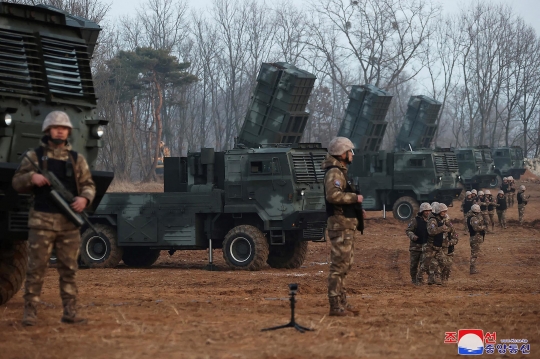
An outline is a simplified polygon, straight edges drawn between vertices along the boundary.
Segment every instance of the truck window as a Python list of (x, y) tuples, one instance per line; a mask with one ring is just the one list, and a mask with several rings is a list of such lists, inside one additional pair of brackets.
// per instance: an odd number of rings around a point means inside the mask
[(423, 159), (410, 159), (409, 162), (409, 166), (412, 167), (425, 167), (425, 160)]
[(268, 174), (275, 173), (273, 174), (279, 173), (279, 164), (277, 159), (274, 159), (274, 161), (254, 161), (250, 162), (250, 173), (253, 174)]
[(475, 158), (475, 162), (483, 162), (483, 159), (481, 151), (475, 151), (474, 154)]

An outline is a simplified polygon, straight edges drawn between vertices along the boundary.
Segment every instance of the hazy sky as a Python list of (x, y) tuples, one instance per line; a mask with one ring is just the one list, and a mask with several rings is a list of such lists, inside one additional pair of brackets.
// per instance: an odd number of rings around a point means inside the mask
[[(516, 13), (523, 17), (525, 21), (534, 26), (534, 27), (540, 35), (540, 0), (488, 0), (494, 2), (499, 2), (512, 5)], [(109, 20), (114, 21), (115, 18), (124, 15), (130, 15), (135, 14), (138, 7), (138, 4), (144, 2), (144, 0), (112, 0), (112, 7), (109, 16)], [(455, 12), (464, 4), (468, 3), (472, 0), (435, 0), (443, 5), (444, 12)], [(194, 7), (203, 8), (209, 6), (213, 0), (187, 0), (191, 8)], [(310, 0), (288, 0), (296, 4), (301, 4)]]

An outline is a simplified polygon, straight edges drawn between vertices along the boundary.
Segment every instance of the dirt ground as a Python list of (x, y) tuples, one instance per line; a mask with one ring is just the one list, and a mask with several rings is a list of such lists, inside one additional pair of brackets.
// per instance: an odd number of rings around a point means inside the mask
[[(457, 344), (444, 344), (445, 333), (470, 328), (497, 333), (497, 343), (502, 339), (528, 339), (531, 355), (494, 354), (486, 356), (497, 358), (540, 357), (540, 185), (530, 173), (517, 184), (525, 184), (531, 197), (526, 213), (526, 223), (522, 228), (517, 225), (517, 205), (508, 210), (509, 228), (487, 235), (479, 262), (480, 274), (469, 276), (469, 241), (463, 230), (458, 204), (449, 210), (461, 237), (456, 249), (453, 273), (448, 286), (414, 286), (410, 284), (408, 241), (404, 233), (406, 225), (393, 219), (383, 220), (380, 212), (370, 212), (365, 235), (356, 237), (355, 262), (348, 281), (350, 300), (361, 309), (361, 316), (341, 318), (327, 317), (326, 281), (329, 246), (325, 243), (310, 244), (309, 254), (304, 266), (297, 270), (279, 270), (267, 268), (259, 272), (230, 271), (225, 265), (220, 251), (214, 251), (219, 272), (203, 271), (208, 256), (205, 251), (176, 252), (172, 257), (164, 252), (157, 263), (149, 269), (133, 269), (123, 266), (113, 269), (81, 270), (78, 274), (81, 314), (89, 319), (88, 325), (70, 326), (60, 323), (61, 310), (56, 269), (49, 267), (39, 310), (39, 326), (27, 328), (21, 327), (23, 301), (20, 293), (0, 310), (0, 358), (297, 358), (443, 358), (457, 356)], [(290, 328), (272, 332), (260, 332), (262, 328), (288, 323), (289, 318), (288, 283), (298, 283), (297, 321), (316, 330), (302, 334)]]

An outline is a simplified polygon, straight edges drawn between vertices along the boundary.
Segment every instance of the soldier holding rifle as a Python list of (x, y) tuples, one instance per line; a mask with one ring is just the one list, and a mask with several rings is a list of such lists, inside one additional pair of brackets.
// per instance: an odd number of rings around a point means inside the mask
[[(35, 325), (37, 320), (37, 308), (47, 266), (53, 248), (55, 248), (58, 261), (57, 269), (60, 276), (60, 291), (64, 310), (61, 321), (65, 323), (82, 323), (87, 321), (77, 316), (76, 310), (77, 288), (75, 281), (75, 274), (78, 267), (77, 261), (80, 243), (79, 223), (75, 224), (74, 218), (90, 204), (95, 195), (95, 186), (87, 162), (83, 156), (72, 150), (67, 140), (73, 127), (67, 113), (60, 111), (53, 111), (46, 116), (42, 128), (45, 135), (42, 139), (40, 147), (27, 152), (15, 174), (12, 181), (13, 188), (20, 193), (33, 193), (34, 203), (29, 215), (29, 260), (25, 287), (23, 325), (30, 326)], [(53, 177), (49, 174), (54, 175), (72, 199), (64, 201), (53, 198), (53, 194), (58, 194), (50, 188)]]

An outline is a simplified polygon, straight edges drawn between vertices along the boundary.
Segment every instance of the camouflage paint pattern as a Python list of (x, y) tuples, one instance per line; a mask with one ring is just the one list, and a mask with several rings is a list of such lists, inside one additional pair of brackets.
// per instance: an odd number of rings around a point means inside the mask
[(461, 182), (467, 190), (473, 188), (477, 189), (489, 187), (490, 183), (497, 177), (493, 167), (494, 163), (490, 153), (491, 149), (480, 147), (471, 147), (455, 149), (454, 152), (456, 153), (459, 170), (461, 177)]
[(497, 173), (502, 177), (506, 177), (511, 176), (515, 179), (519, 179), (521, 175), (525, 173), (524, 159), (523, 152), (522, 148), (518, 146), (513, 146), (511, 147), (500, 147), (492, 149), (492, 154), (496, 168)]
[(354, 257), (354, 240), (355, 230), (348, 229), (339, 231), (333, 230), (328, 230), (328, 234), (331, 244), (331, 261), (328, 278), (328, 296), (330, 297), (341, 296), (345, 291), (346, 277), (352, 266)]
[(485, 232), (486, 228), (487, 228), (482, 217), (481, 213), (474, 213), (470, 211), (467, 217), (472, 217), (470, 222), (472, 227), (475, 232), (478, 232), (474, 236), (470, 236), (470, 241), (471, 253), (470, 264), (471, 268), (475, 268), (478, 255), (480, 252), (480, 246), (484, 241), (484, 236), (481, 232)]

